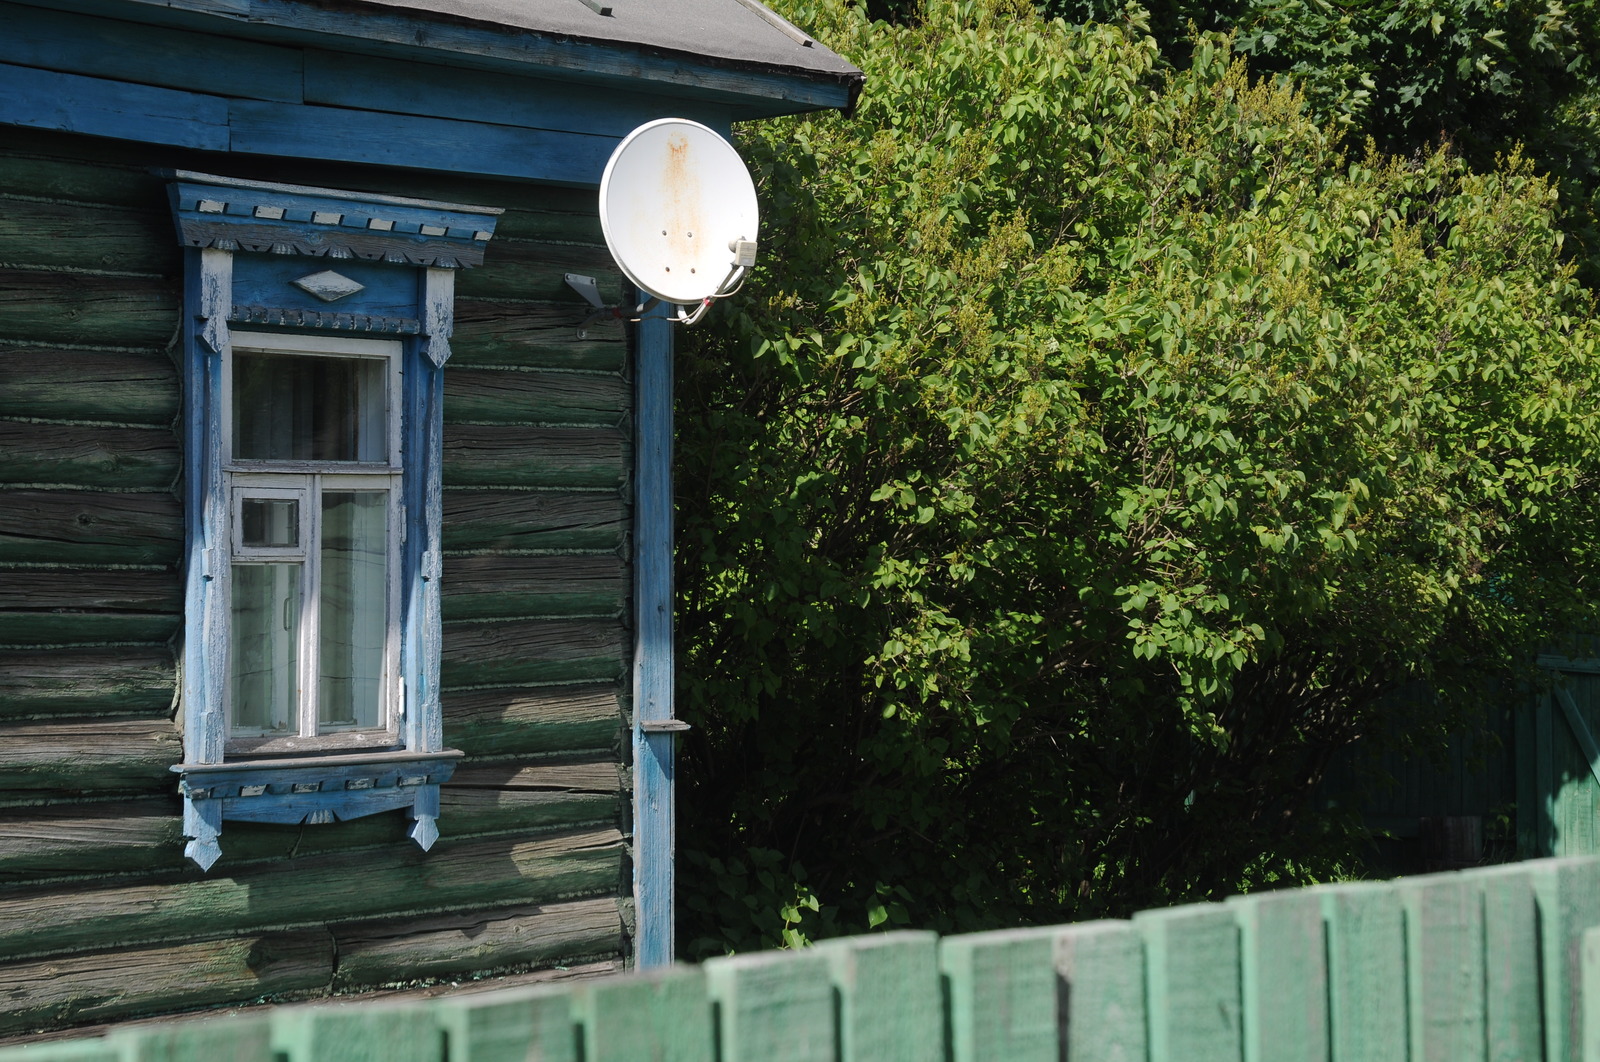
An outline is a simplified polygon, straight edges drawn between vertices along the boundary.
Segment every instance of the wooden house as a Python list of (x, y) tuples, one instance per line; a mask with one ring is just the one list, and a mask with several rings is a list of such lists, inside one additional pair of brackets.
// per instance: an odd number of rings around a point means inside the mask
[(661, 320), (579, 326), (589, 308), (563, 281), (568, 272), (594, 276), (608, 302), (633, 305), (601, 239), (594, 194), (610, 151), (636, 125), (671, 114), (727, 132), (735, 121), (853, 105), (860, 72), (753, 0), (0, 0), (0, 802), (0, 1036), (190, 1008), (545, 969), (610, 970), (671, 958), (671, 327)]

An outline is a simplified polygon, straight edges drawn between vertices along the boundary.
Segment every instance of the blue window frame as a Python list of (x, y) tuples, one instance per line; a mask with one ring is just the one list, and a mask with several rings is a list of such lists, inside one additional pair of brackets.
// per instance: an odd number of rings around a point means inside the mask
[(414, 822), (410, 836), (425, 850), (438, 838), (439, 790), (461, 753), (443, 746), (439, 693), (442, 394), (453, 316), (454, 269), (480, 264), (499, 210), (178, 172), (169, 187), (180, 240), (187, 247), (184, 332), (187, 566), (182, 698), (184, 761), (177, 765), (188, 857), (207, 869), (220, 857), (223, 822), (325, 823), (404, 808)]

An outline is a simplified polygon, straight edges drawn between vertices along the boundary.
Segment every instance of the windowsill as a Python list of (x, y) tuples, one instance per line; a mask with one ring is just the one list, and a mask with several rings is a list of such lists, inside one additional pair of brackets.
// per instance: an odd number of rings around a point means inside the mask
[(463, 752), (451, 749), (425, 753), (397, 751), (235, 761), (219, 764), (176, 764), (170, 769), (180, 775), (179, 790), (191, 803), (219, 808), (220, 819), (289, 823), (303, 822), (324, 823), (415, 805), (423, 792), (431, 792), (435, 816), (438, 786), (450, 778)]
[(449, 749), (432, 752), (415, 752), (402, 749), (377, 752), (354, 751), (345, 753), (304, 756), (284, 756), (237, 759), (218, 764), (174, 764), (169, 769), (175, 773), (200, 774), (211, 772), (222, 772), (353, 766), (368, 765), (389, 765), (401, 763), (459, 759), (465, 755), (461, 750)]

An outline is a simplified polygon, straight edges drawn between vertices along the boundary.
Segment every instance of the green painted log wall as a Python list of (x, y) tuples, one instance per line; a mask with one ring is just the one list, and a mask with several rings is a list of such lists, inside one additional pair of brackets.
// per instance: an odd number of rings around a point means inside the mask
[[(223, 1056), (235, 1062), (298, 1062), (562, 1060), (566, 1062), (779, 1062), (1159, 1062), (1426, 1062), (1600, 1062), (1600, 858), (1584, 856), (1399, 879), (1274, 892), (1141, 913), (1131, 919), (945, 937), (926, 932), (885, 933), (576, 983), (453, 991), (439, 996), (366, 997), (340, 1005), (284, 1006), (172, 1023), (112, 1028), (100, 1037), (0, 1050), (0, 1062), (65, 1062), (102, 1058), (128, 1062)], [(193, 961), (222, 983), (291, 984), (321, 976), (313, 930), (262, 936), (257, 966), (242, 962), (238, 943), (150, 951), (164, 962)], [(424, 971), (451, 947), (471, 948), (475, 939), (517, 932), (519, 914), (495, 924), (445, 918), (396, 943), (377, 930), (330, 930), (361, 962), (380, 955)], [(55, 1005), (48, 988), (15, 997), (38, 1009)]]
[[(630, 781), (624, 757), (629, 659), (631, 376), (623, 327), (612, 321), (576, 335), (588, 307), (561, 282), (566, 270), (594, 274), (610, 295), (622, 291), (595, 218), (592, 192), (266, 159), (228, 159), (13, 128), (0, 143), (0, 1000), (0, 1037), (274, 996), (358, 991), (391, 982), (570, 967), (604, 971), (626, 963)], [(400, 812), (314, 827), (227, 823), (221, 862), (204, 874), (185, 859), (171, 765), (182, 757), (174, 702), (182, 607), (181, 388), (175, 353), (182, 266), (160, 167), (506, 207), (484, 265), (459, 277), (454, 357), (445, 374), (444, 739), (468, 754), (442, 795), (441, 841), (427, 854), (414, 847)]]

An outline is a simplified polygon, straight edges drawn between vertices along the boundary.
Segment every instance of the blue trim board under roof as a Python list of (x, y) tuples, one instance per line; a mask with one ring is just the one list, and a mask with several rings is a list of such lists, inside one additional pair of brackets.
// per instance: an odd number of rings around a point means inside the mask
[[(526, 27), (493, 25), (454, 13), (415, 12), (381, 0), (317, 3), (304, 0), (75, 0), (0, 0), (0, 123), (232, 154), (325, 160), (595, 187), (616, 141), (642, 122), (672, 114), (725, 131), (735, 121), (853, 104), (861, 74), (802, 34), (751, 12), (752, 0), (681, 0), (701, 13), (727, 4), (731, 19), (753, 19), (780, 42), (746, 50), (752, 58), (691, 56), (635, 43), (579, 41)], [(624, 16), (594, 14), (578, 0), (542, 0), (530, 10), (571, 4), (603, 22)], [(772, 54), (792, 50), (795, 66), (775, 67)]]
[(813, 110), (852, 109), (864, 77), (858, 69), (754, 0), (287, 0), (19, 0), (22, 4), (291, 47), (311, 47), (552, 79), (572, 92), (582, 92), (577, 83), (640, 90), (659, 100), (663, 96), (697, 99), (723, 107), (732, 121)]

